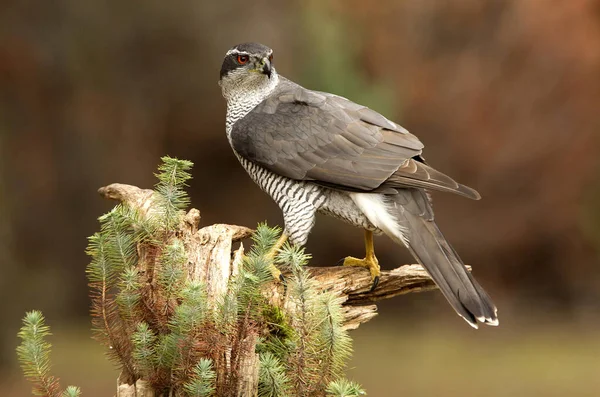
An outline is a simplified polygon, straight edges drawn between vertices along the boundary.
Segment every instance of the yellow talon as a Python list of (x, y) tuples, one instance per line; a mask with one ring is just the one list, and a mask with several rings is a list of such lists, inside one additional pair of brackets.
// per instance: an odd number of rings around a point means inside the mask
[(280, 270), (273, 264), (273, 261), (278, 252), (287, 240), (289, 238), (284, 232), (280, 237), (275, 243), (271, 249), (266, 255), (266, 257), (270, 262), (270, 270), (272, 274), (274, 279), (278, 281), (283, 281), (283, 277)]
[(371, 291), (375, 289), (379, 281), (380, 275), (381, 273), (379, 264), (374, 252), (373, 236), (373, 232), (365, 229), (365, 244), (366, 254), (365, 258), (361, 259), (349, 256), (344, 259), (343, 264), (344, 266), (363, 267), (367, 268), (370, 272), (373, 283)]
[(348, 256), (344, 259), (343, 266), (363, 267), (367, 268), (370, 272), (372, 279), (376, 277), (380, 276), (380, 267), (378, 261), (375, 257), (359, 259), (357, 258)]

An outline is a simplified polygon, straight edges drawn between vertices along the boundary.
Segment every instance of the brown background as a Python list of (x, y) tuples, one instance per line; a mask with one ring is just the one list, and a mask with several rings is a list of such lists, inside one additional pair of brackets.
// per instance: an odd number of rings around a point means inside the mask
[[(260, 221), (281, 224), (280, 213), (271, 200), (253, 185), (233, 156), (224, 135), (224, 104), (217, 82), (222, 57), (228, 48), (242, 41), (260, 41), (274, 48), (277, 71), (310, 88), (334, 92), (376, 109), (418, 135), (426, 146), (425, 156), (432, 165), (480, 191), (484, 200), (475, 202), (444, 194), (434, 194), (437, 218), (441, 228), (497, 302), (502, 327), (473, 331), (454, 314), (438, 292), (397, 298), (382, 307), (381, 316), (354, 333), (356, 354), (347, 375), (363, 384), (370, 395), (469, 396), (594, 395), (600, 384), (600, 279), (598, 250), (600, 243), (600, 0), (466, 0), (447, 2), (431, 0), (331, 1), (163, 1), (81, 0), (32, 1), (4, 0), (0, 7), (0, 394), (19, 397), (28, 393), (15, 362), (16, 333), (25, 310), (42, 309), (54, 331), (55, 372), (66, 382), (81, 385), (85, 396), (111, 395), (116, 377), (88, 332), (85, 241), (97, 228), (96, 218), (112, 206), (97, 196), (96, 188), (117, 181), (150, 187), (159, 157), (166, 154), (195, 161), (191, 193), (193, 205), (201, 210), (204, 224), (219, 222), (253, 225)], [(307, 248), (319, 264), (331, 265), (344, 255), (362, 255), (361, 232), (334, 220), (319, 218)], [(380, 237), (377, 242), (380, 263), (386, 269), (412, 260), (405, 250)]]

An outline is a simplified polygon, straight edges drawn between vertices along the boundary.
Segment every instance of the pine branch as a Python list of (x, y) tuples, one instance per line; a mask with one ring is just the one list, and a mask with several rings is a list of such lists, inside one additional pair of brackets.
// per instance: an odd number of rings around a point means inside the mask
[[(92, 258), (87, 270), (91, 290), (93, 322), (96, 338), (109, 347), (109, 354), (122, 368), (126, 379), (132, 380), (137, 377), (132, 362), (132, 333), (141, 313), (138, 308), (142, 298), (147, 305), (149, 298), (143, 298), (138, 268), (134, 267), (139, 261), (137, 250), (144, 245), (150, 250), (163, 244), (165, 236), (169, 235), (183, 216), (182, 209), (190, 202), (183, 188), (191, 176), (188, 172), (192, 164), (186, 161), (165, 157), (159, 169), (157, 191), (152, 197), (154, 211), (150, 213), (139, 207), (125, 202), (99, 218), (102, 230), (91, 237), (87, 252)], [(167, 271), (171, 269), (170, 280), (165, 276), (163, 285), (167, 285), (167, 304), (170, 293), (175, 289), (174, 283), (169, 282), (184, 272), (175, 266), (182, 265), (182, 261), (169, 255), (173, 252), (167, 248), (164, 261)], [(155, 323), (160, 326), (161, 322), (159, 316), (154, 316), (159, 320)], [(110, 189), (104, 189), (105, 194), (111, 194)], [(177, 245), (179, 253), (183, 251), (181, 247)]]
[(112, 281), (112, 277), (117, 277), (121, 274), (123, 270), (133, 267), (137, 261), (136, 248), (137, 236), (131, 232), (130, 227), (132, 227), (131, 220), (127, 215), (127, 210), (122, 206), (116, 206), (113, 210), (99, 218), (101, 225), (101, 234), (106, 237), (106, 245), (105, 247), (107, 259), (111, 264), (111, 275), (106, 278)]
[(316, 290), (314, 282), (310, 277), (305, 267), (311, 256), (304, 254), (304, 249), (285, 244), (277, 258), (280, 264), (287, 263), (291, 269), (292, 277), (288, 299), (291, 318), (295, 319), (292, 326), (298, 331), (298, 337), (295, 348), (289, 358), (290, 375), (298, 396), (303, 397), (311, 394), (311, 384), (313, 379), (318, 376), (319, 362), (322, 358), (317, 356), (315, 325), (319, 320), (315, 321), (315, 313), (312, 308), (316, 301)]
[(183, 215), (183, 210), (189, 205), (190, 200), (183, 188), (187, 186), (186, 182), (192, 178), (191, 174), (188, 172), (193, 166), (192, 162), (165, 156), (161, 158), (162, 163), (159, 167), (159, 172), (155, 175), (159, 180), (155, 187), (159, 202), (159, 211), (162, 215), (162, 223), (167, 231), (178, 225)]
[(269, 352), (260, 355), (260, 366), (259, 373), (258, 396), (261, 397), (283, 397), (291, 395), (291, 390), (288, 378), (286, 374), (286, 369), (282, 364), (278, 358)]
[(207, 307), (206, 296), (206, 289), (202, 283), (194, 281), (187, 281), (182, 289), (179, 297), (181, 301), (180, 305), (176, 308), (169, 326), (172, 332), (183, 335), (190, 335), (201, 326), (206, 316)]
[(158, 343), (156, 348), (157, 358), (157, 365), (161, 368), (169, 370), (174, 367), (174, 365), (178, 352), (178, 340), (180, 336), (174, 333), (170, 333), (168, 334), (161, 334), (158, 339)]
[(135, 322), (135, 319), (139, 317), (139, 310), (138, 306), (141, 298), (141, 287), (139, 271), (137, 268), (130, 267), (132, 268), (126, 268), (121, 276), (121, 279), (118, 286), (119, 290), (116, 296), (116, 301), (119, 308), (119, 312), (121, 316), (127, 323), (129, 329), (132, 329)]
[[(164, 357), (171, 363), (170, 370), (172, 374), (173, 382), (177, 385), (185, 384), (193, 370), (193, 366), (195, 365), (199, 358), (201, 347), (197, 345), (196, 337), (200, 334), (207, 316), (206, 291), (204, 284), (194, 281), (187, 281), (184, 285), (179, 297), (181, 303), (177, 306), (169, 323), (169, 327), (172, 336), (162, 341), (167, 344), (162, 346), (165, 350), (162, 351), (163, 354), (175, 354), (171, 357)], [(172, 349), (174, 344), (175, 352)]]
[(185, 272), (184, 266), (187, 261), (187, 257), (183, 243), (179, 239), (175, 238), (164, 249), (159, 261), (161, 265), (161, 269), (157, 273), (157, 280), (162, 289), (165, 301), (165, 309), (168, 308), (169, 300), (181, 287), (184, 280)]
[[(21, 343), (17, 348), (17, 353), (20, 364), (26, 378), (33, 383), (33, 394), (39, 396), (56, 397), (65, 396), (65, 394), (60, 392), (60, 388), (58, 380), (49, 374), (50, 370), (50, 357), (51, 344), (46, 341), (46, 338), (51, 335), (49, 327), (45, 325), (44, 317), (41, 312), (37, 311), (27, 312), (23, 320), (23, 324), (17, 336), (21, 339)], [(69, 387), (65, 393), (80, 389)]]
[(73, 386), (68, 386), (65, 390), (61, 395), (61, 397), (80, 397), (81, 393), (79, 387)]
[(136, 373), (145, 379), (151, 379), (154, 377), (157, 370), (157, 355), (155, 347), (157, 339), (156, 335), (152, 331), (147, 324), (142, 322), (138, 324), (136, 331), (133, 333), (132, 338), (133, 350), (132, 355)]
[(131, 348), (128, 336), (124, 334), (122, 321), (118, 314), (118, 309), (114, 298), (109, 291), (113, 288), (118, 276), (117, 268), (110, 258), (115, 256), (107, 254), (109, 234), (97, 233), (90, 237), (87, 253), (93, 258), (86, 270), (90, 283), (92, 303), (92, 324), (96, 339), (108, 347), (109, 355), (115, 362), (123, 368), (126, 379), (132, 379), (134, 375), (130, 352)]
[(349, 381), (345, 379), (338, 379), (340, 380), (333, 381), (329, 384), (326, 390), (328, 397), (358, 397), (367, 394), (357, 383)]
[(202, 358), (197, 364), (189, 381), (184, 384), (183, 388), (189, 397), (207, 397), (213, 395), (215, 388), (216, 373), (213, 369), (212, 360)]
[(318, 312), (317, 317), (322, 320), (317, 326), (319, 333), (317, 340), (317, 350), (322, 358), (321, 369), (321, 375), (318, 384), (323, 385), (327, 383), (330, 379), (338, 377), (342, 375), (345, 368), (346, 362), (352, 354), (352, 347), (351, 340), (347, 333), (342, 326), (343, 318), (343, 314), (341, 306), (344, 299), (339, 297), (332, 293), (326, 292), (320, 295), (317, 308)]

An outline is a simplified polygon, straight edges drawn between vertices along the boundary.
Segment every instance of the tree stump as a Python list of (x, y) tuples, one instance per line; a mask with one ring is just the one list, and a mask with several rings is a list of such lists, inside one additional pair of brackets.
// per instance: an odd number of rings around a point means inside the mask
[[(207, 286), (208, 305), (216, 305), (222, 297), (228, 293), (229, 280), (238, 273), (244, 253), (244, 247), (241, 243), (237, 249), (233, 248), (236, 243), (251, 235), (253, 229), (235, 225), (217, 224), (199, 228), (200, 220), (200, 212), (196, 209), (191, 209), (179, 226), (177, 234), (184, 243), (188, 255), (187, 274), (188, 279), (200, 281)], [(336, 292), (343, 298), (344, 328), (353, 329), (373, 318), (377, 313), (376, 301), (407, 293), (431, 290), (437, 288), (426, 271), (419, 265), (404, 265), (392, 270), (382, 272), (380, 281), (375, 291), (370, 291), (372, 281), (368, 270), (344, 267), (310, 267), (310, 275), (316, 280), (319, 289)], [(224, 357), (222, 362), (216, 366), (217, 378), (227, 379), (226, 372), (236, 368), (243, 371), (236, 384), (230, 386), (237, 396), (257, 396), (259, 361), (255, 348), (259, 334), (250, 334), (239, 342), (244, 345), (236, 351), (244, 352), (238, 357)], [(153, 211), (153, 191), (123, 184), (113, 184), (99, 189), (99, 193), (106, 198), (120, 201), (137, 210), (142, 216), (146, 216)], [(140, 379), (130, 384), (128, 379), (121, 379), (118, 383), (117, 397), (159, 397), (144, 380)], [(284, 308), (286, 304), (284, 287), (273, 282), (271, 287), (265, 289), (264, 294), (271, 302), (279, 302)], [(136, 266), (143, 272), (152, 273), (151, 263), (145, 260), (150, 254), (138, 248), (139, 262)]]

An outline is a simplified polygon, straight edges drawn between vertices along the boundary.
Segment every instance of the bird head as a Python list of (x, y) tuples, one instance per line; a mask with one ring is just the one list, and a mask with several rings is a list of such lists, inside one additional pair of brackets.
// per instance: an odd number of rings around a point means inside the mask
[(244, 91), (259, 90), (273, 85), (277, 78), (276, 72), (272, 65), (273, 59), (273, 50), (266, 46), (258, 43), (244, 43), (232, 47), (226, 54), (221, 68), (219, 84), (223, 91), (224, 97), (236, 91)]

